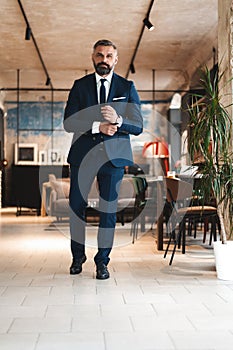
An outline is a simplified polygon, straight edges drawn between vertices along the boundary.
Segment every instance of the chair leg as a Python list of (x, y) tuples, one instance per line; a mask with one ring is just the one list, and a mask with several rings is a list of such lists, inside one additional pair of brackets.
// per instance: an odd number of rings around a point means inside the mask
[(134, 243), (138, 236), (138, 222), (135, 223), (135, 228), (133, 238), (133, 243)]
[(186, 235), (185, 237), (186, 233), (186, 222), (184, 218), (180, 223), (179, 226), (179, 231), (177, 237), (177, 243), (179, 250), (182, 246), (182, 254), (185, 254), (185, 241)]
[(167, 227), (167, 236), (169, 231), (170, 231), (169, 238), (169, 241), (168, 241), (166, 249), (164, 255), (164, 257), (165, 259), (168, 252), (172, 239), (174, 240), (174, 244), (176, 240), (175, 233), (176, 235), (175, 230), (176, 226), (174, 222), (172, 220), (170, 223), (170, 230), (168, 228), (169, 222), (168, 220)]
[[(169, 263), (169, 265), (172, 265), (173, 260), (175, 253), (177, 244), (177, 240), (175, 240), (173, 249), (171, 257)], [(180, 232), (179, 230), (178, 237)]]
[[(193, 219), (194, 231), (194, 237), (195, 239), (197, 235), (197, 231), (198, 221), (195, 219)], [(191, 234), (192, 230), (191, 230), (190, 235), (191, 237)]]
[(124, 226), (124, 222), (125, 224), (124, 219), (124, 209), (121, 214), (121, 222), (122, 226)]
[(204, 221), (204, 228), (203, 239), (203, 243), (205, 243), (206, 239), (206, 235), (208, 231), (209, 221), (208, 223), (208, 218), (205, 218)]
[(168, 241), (166, 249), (164, 255), (164, 257), (165, 259), (168, 252), (172, 239), (173, 237), (174, 239), (175, 232), (173, 231), (175, 230), (171, 231), (169, 237), (169, 241)]
[(182, 242), (182, 253), (185, 252), (185, 238), (184, 238), (186, 233), (185, 230), (185, 220), (182, 220), (181, 224), (179, 226), (179, 231), (177, 235), (177, 239), (175, 239), (174, 245), (171, 257), (169, 264), (170, 265), (171, 265), (176, 251), (176, 247), (178, 246), (179, 248), (179, 243), (181, 246), (181, 240)]
[(135, 243), (135, 239), (137, 239), (138, 233), (138, 222), (136, 218), (133, 223), (131, 225), (130, 235), (132, 235), (132, 241), (133, 245)]
[(181, 231), (182, 239), (182, 254), (185, 254), (186, 238), (185, 225), (185, 221), (182, 225), (182, 233)]
[(215, 216), (211, 218), (211, 230), (210, 234), (209, 245), (213, 244), (212, 243), (212, 239), (213, 237), (215, 242), (217, 240), (216, 225), (216, 218)]
[(195, 220), (194, 220), (191, 218), (187, 220), (188, 222), (188, 231), (187, 231), (189, 236), (191, 236), (193, 229), (194, 227), (194, 238), (196, 238), (196, 224)]
[(177, 245), (179, 247), (180, 247), (182, 242), (182, 254), (185, 254), (185, 247), (186, 241), (185, 237), (186, 233), (185, 228), (185, 220), (182, 220), (182, 221), (179, 226), (179, 231), (177, 237), (174, 242), (174, 245), (171, 257), (169, 263), (169, 265), (172, 265), (173, 260), (176, 250)]
[(179, 230), (177, 238), (178, 248), (179, 250), (181, 246), (181, 236), (180, 232), (183, 230), (182, 223), (183, 222), (179, 223)]
[(135, 226), (135, 222), (133, 222), (131, 223), (130, 236), (132, 236), (132, 243), (134, 243), (134, 238)]
[(131, 225), (130, 234), (132, 237), (132, 243), (136, 242), (135, 241), (135, 234), (136, 226), (137, 218), (137, 214), (138, 214), (136, 205), (134, 206), (133, 215), (133, 219)]
[[(169, 265), (173, 265), (172, 264), (176, 250), (177, 246), (179, 249), (181, 246), (182, 250), (182, 254), (185, 254), (186, 242), (186, 217), (182, 218), (178, 226), (178, 233), (176, 237), (175, 230), (176, 224), (175, 226), (173, 222), (171, 222), (171, 228), (169, 240), (164, 254), (164, 258), (166, 257), (171, 243), (172, 239), (174, 239), (174, 244), (171, 256), (169, 263)], [(176, 223), (177, 221), (177, 216), (176, 218)], [(187, 223), (190, 224), (190, 222)]]

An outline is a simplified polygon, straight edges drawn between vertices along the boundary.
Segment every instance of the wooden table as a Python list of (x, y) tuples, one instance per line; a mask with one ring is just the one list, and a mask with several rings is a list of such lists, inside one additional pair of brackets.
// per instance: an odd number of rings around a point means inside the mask
[(157, 236), (157, 249), (159, 250), (163, 250), (163, 210), (165, 202), (164, 199), (163, 192), (163, 177), (161, 176), (156, 177), (154, 176), (146, 176), (146, 179), (148, 183), (148, 186), (154, 187), (156, 189), (155, 192), (157, 203), (156, 208), (157, 206), (155, 221), (157, 221), (157, 226), (156, 230)]
[(164, 209), (165, 201), (163, 194), (164, 190), (164, 183), (162, 178), (161, 180), (157, 182), (157, 231), (157, 250), (163, 250), (163, 236), (164, 232), (163, 231), (164, 217), (163, 213)]

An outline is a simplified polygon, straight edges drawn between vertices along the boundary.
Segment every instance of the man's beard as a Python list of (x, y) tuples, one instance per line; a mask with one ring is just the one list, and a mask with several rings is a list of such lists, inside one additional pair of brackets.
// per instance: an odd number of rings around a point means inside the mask
[(100, 75), (100, 76), (107, 75), (111, 72), (112, 66), (111, 68), (108, 64), (101, 62), (97, 64), (96, 65), (93, 61), (94, 65), (94, 67), (96, 71), (96, 73)]

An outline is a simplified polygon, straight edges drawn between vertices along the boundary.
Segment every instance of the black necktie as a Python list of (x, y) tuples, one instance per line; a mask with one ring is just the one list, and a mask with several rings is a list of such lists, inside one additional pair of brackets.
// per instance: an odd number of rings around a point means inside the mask
[(100, 104), (102, 104), (106, 102), (106, 90), (104, 85), (104, 81), (105, 83), (106, 79), (101, 79), (100, 82), (101, 80), (100, 93)]

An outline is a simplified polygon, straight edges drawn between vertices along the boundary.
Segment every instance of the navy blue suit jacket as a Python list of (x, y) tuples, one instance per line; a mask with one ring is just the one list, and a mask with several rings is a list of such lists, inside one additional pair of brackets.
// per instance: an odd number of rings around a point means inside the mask
[(132, 81), (130, 81), (114, 73), (112, 79), (108, 97), (107, 104), (112, 106), (123, 119), (123, 122), (116, 133), (112, 136), (101, 134), (92, 134), (92, 126), (94, 121), (103, 121), (100, 111), (100, 105), (98, 105), (97, 90), (97, 86), (94, 72), (75, 81), (69, 95), (65, 109), (64, 118), (64, 129), (68, 132), (74, 133), (72, 143), (68, 157), (68, 162), (72, 165), (79, 165), (86, 154), (90, 152), (99, 142), (103, 142), (108, 157), (114, 166), (119, 167), (127, 165), (132, 165), (133, 159), (130, 141), (130, 134), (139, 135), (143, 129), (143, 121), (141, 113), (139, 96)]

